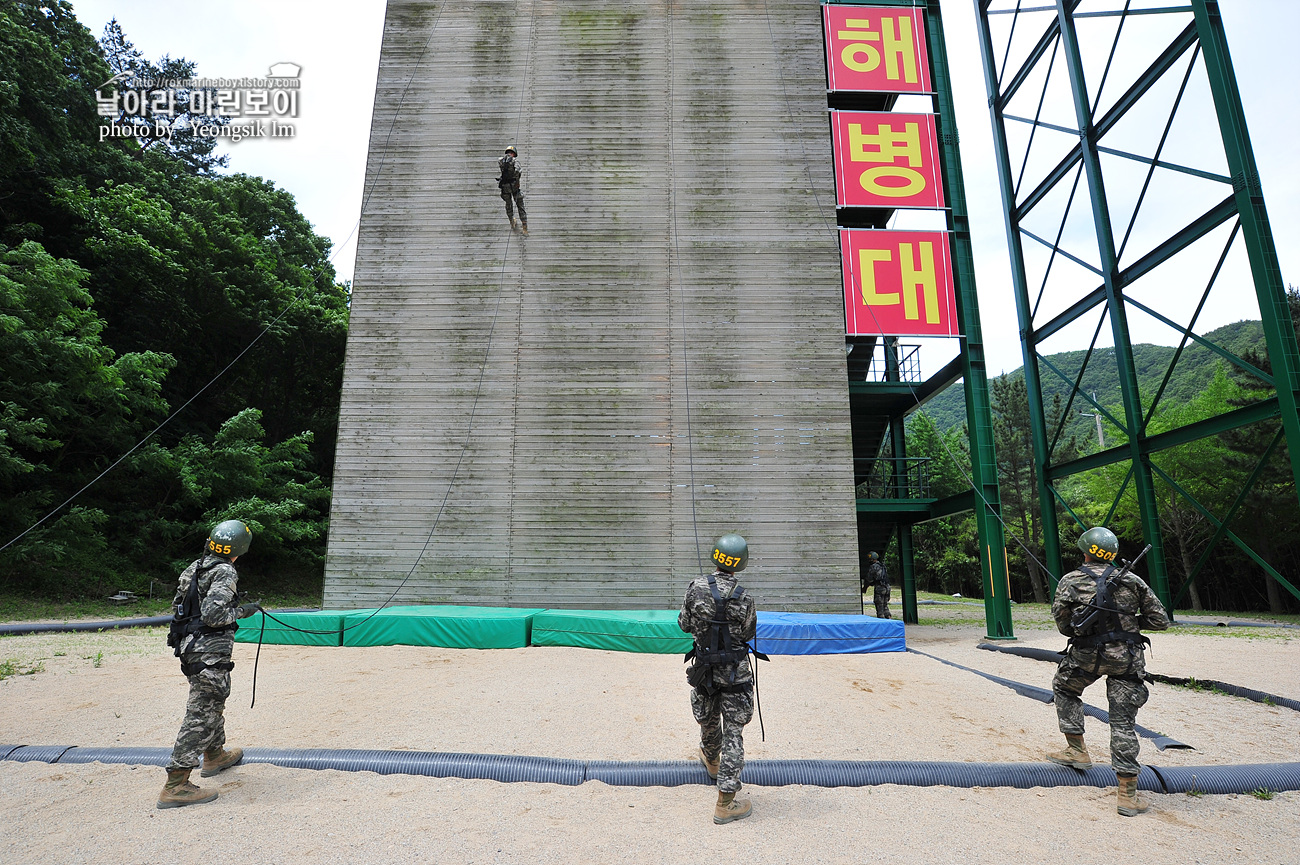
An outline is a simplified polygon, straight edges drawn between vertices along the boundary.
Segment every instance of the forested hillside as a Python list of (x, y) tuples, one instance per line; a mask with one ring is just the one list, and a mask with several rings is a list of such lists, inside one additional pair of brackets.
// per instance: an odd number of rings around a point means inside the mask
[[(347, 286), (336, 283), (327, 239), (315, 234), (289, 194), (260, 178), (222, 172), (209, 140), (100, 139), (95, 89), (120, 72), (146, 77), (192, 77), (195, 64), (168, 57), (150, 63), (113, 24), (101, 44), (61, 2), (0, 4), (0, 522), (0, 545), (49, 516), (0, 555), (0, 590), (58, 597), (105, 594), (118, 588), (146, 591), (151, 578), (174, 581), (177, 568), (195, 556), (214, 521), (241, 518), (255, 531), (254, 552), (240, 563), (255, 591), (320, 580), (348, 306)], [(177, 415), (152, 437), (149, 433), (176, 410)]]

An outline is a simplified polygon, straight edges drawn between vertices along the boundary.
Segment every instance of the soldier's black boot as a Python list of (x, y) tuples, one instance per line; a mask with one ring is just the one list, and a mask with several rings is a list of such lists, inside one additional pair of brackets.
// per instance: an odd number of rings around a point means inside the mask
[(752, 811), (752, 805), (748, 800), (742, 801), (737, 801), (735, 792), (720, 792), (715, 807), (713, 820), (715, 824), (724, 824), (748, 817)]
[(241, 762), (244, 753), (240, 747), (227, 751), (222, 748), (206, 750), (203, 755), (203, 767), (201, 773), (201, 777), (210, 777), (219, 773), (224, 770)]
[(1146, 812), (1149, 808), (1148, 801), (1138, 796), (1137, 789), (1137, 775), (1117, 775), (1118, 786), (1117, 791), (1117, 813), (1123, 816), (1136, 816)]
[(1063, 751), (1050, 753), (1045, 756), (1051, 762), (1081, 770), (1086, 770), (1092, 767), (1091, 758), (1087, 751), (1083, 735), (1064, 734), (1068, 745)]
[(157, 809), (166, 809), (210, 802), (218, 798), (217, 791), (206, 791), (190, 783), (189, 779), (192, 769), (180, 769), (168, 770), (168, 777), (157, 803)]

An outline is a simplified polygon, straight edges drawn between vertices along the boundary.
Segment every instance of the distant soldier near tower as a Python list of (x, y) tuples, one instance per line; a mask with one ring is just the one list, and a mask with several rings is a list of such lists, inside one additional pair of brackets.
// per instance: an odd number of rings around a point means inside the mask
[[(499, 158), (499, 176), (497, 180), (500, 191), (512, 229), (518, 227), (524, 235), (528, 235), (527, 218), (521, 187), (522, 169), (518, 161), (518, 152), (513, 144), (507, 147), (503, 156)], [(518, 208), (519, 218), (517, 223), (514, 212), (516, 204)]]

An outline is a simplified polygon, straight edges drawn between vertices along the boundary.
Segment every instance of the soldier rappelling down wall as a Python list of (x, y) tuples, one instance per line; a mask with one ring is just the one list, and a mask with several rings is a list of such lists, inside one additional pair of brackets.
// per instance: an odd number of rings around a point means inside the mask
[(1137, 711), (1148, 700), (1145, 673), (1142, 629), (1163, 630), (1169, 627), (1168, 615), (1154, 592), (1125, 565), (1118, 570), (1114, 562), (1119, 550), (1118, 538), (1108, 529), (1096, 526), (1082, 534), (1077, 544), (1084, 554), (1084, 565), (1060, 579), (1051, 610), (1060, 631), (1071, 639), (1052, 683), (1060, 730), (1067, 739), (1067, 749), (1046, 755), (1051, 762), (1086, 770), (1092, 765), (1084, 740), (1084, 717), (1081, 692), (1103, 675), (1107, 678), (1112, 763), (1117, 775), (1117, 812), (1124, 816), (1134, 816), (1148, 810), (1148, 802), (1137, 795), (1139, 743), (1134, 728)]
[(686, 657), (694, 662), (687, 670), (692, 710), (701, 731), (700, 758), (710, 776), (716, 780), (719, 793), (714, 812), (714, 823), (723, 824), (750, 816), (752, 803), (734, 799), (741, 786), (739, 777), (744, 764), (743, 727), (752, 719), (754, 708), (754, 678), (748, 654), (756, 632), (756, 607), (734, 575), (747, 566), (747, 543), (741, 535), (727, 534), (716, 540), (711, 557), (718, 568), (713, 574), (695, 579), (688, 587), (678, 621), (681, 630), (693, 635), (694, 647)]
[[(518, 227), (524, 235), (528, 235), (527, 217), (521, 190), (522, 168), (517, 161), (518, 153), (514, 145), (509, 145), (498, 161), (499, 167), (498, 185), (512, 229)], [(514, 213), (514, 206), (518, 207), (519, 219), (517, 223)]]

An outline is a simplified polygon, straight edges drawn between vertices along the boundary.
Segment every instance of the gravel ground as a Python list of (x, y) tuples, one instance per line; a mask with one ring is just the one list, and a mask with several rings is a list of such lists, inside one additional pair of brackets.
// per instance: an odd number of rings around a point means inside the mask
[[(1115, 816), (1113, 788), (968, 789), (885, 786), (867, 788), (745, 787), (755, 809), (752, 818), (719, 828), (711, 823), (712, 791), (707, 787), (623, 788), (591, 781), (578, 787), (242, 766), (201, 782), (222, 792), (212, 804), (160, 812), (153, 807), (164, 776), (158, 767), (0, 762), (0, 860), (7, 863), (294, 862), (696, 862), (720, 841), (736, 845), (729, 857), (748, 862), (965, 862), (1010, 856), (1020, 863), (1092, 861), (1300, 863), (1300, 793), (1228, 796), (1153, 795), (1153, 813), (1133, 820)], [(559, 648), (486, 651), (401, 647), (357, 648), (262, 647), (255, 708), (249, 708), (255, 645), (236, 644), (235, 688), (226, 709), (229, 744), (269, 747), (379, 748), (626, 760), (692, 759), (697, 741), (680, 658)], [(1034, 762), (1061, 743), (1052, 707), (914, 652), (849, 656), (777, 657), (759, 671), (766, 742), (754, 722), (745, 731), (749, 758)], [(0, 638), (0, 658), (19, 672), (0, 681), (0, 744), (170, 747), (183, 712), (186, 688), (160, 629)], [(1158, 767), (1300, 761), (1300, 713), (1228, 696), (1156, 684), (1138, 722), (1195, 747), (1161, 752), (1144, 740), (1141, 761)], [(1291, 631), (1198, 629), (1153, 635), (1152, 672), (1229, 682), (1300, 699), (1295, 659), (1300, 637)], [(982, 609), (931, 605), (906, 637), (912, 649), (1010, 679), (1050, 688), (1053, 665), (980, 650)], [(1016, 644), (1057, 649), (1064, 643), (1035, 612), (1019, 609)], [(1088, 740), (1095, 761), (1108, 760), (1107, 727), (1089, 718)], [(1084, 698), (1105, 708), (1104, 686), (1098, 684)]]

